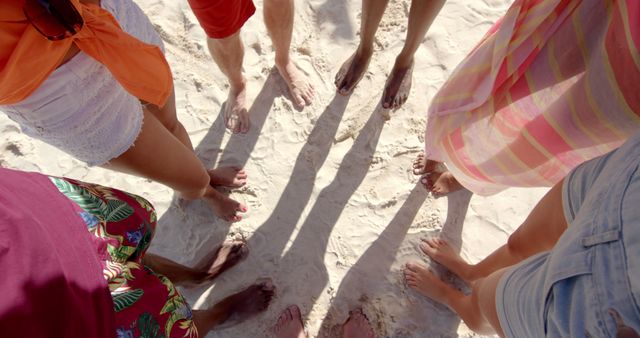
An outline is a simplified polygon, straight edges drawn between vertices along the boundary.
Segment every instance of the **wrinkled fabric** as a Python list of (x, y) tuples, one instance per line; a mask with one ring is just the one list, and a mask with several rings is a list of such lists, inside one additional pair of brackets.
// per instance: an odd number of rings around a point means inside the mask
[(124, 88), (136, 97), (163, 107), (172, 89), (172, 75), (168, 64), (161, 50), (156, 46), (144, 43), (124, 32), (110, 13), (96, 5), (79, 3), (79, 0), (71, 0), (84, 18), (84, 26), (78, 33), (69, 38), (58, 41), (49, 41), (38, 32), (27, 20), (23, 12), (23, 0), (0, 2), (0, 104), (10, 104), (19, 102), (29, 96), (59, 66), (73, 42), (84, 52), (105, 65)]
[(580, 163), (615, 149), (640, 127), (640, 53), (640, 2), (636, 0), (516, 0), (502, 18), (460, 64), (434, 98), (428, 112), (425, 152), (428, 158), (446, 163), (450, 171), (462, 185), (477, 194), (490, 195), (512, 186), (525, 187), (552, 186)]
[(73, 203), (60, 193), (47, 177), (37, 173), (23, 172), (0, 168), (0, 268), (2, 272), (0, 279), (0, 288), (4, 294), (0, 299), (0, 330), (2, 337), (82, 337), (113, 338), (115, 331), (113, 304), (106, 281), (103, 277), (101, 263), (96, 254), (99, 245), (87, 230), (82, 218), (75, 212)]

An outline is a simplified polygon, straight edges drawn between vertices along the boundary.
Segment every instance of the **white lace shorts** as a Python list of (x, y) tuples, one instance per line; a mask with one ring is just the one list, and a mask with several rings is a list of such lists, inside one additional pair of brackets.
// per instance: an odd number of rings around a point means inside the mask
[[(141, 129), (143, 117), (142, 108), (139, 99), (128, 93), (117, 81), (106, 67), (81, 51), (70, 60), (55, 70), (35, 92), (23, 101), (12, 105), (0, 105), (0, 109), (21, 126), (24, 133), (56, 147), (91, 166), (101, 165), (119, 156), (132, 146)], [(151, 43), (163, 48), (162, 42), (148, 18), (137, 5), (130, 0), (101, 0), (101, 6), (113, 14), (124, 31), (147, 43)]]

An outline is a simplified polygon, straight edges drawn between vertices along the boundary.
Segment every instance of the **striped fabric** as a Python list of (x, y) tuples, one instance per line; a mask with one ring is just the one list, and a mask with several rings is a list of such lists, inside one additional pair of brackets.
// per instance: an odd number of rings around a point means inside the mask
[(576, 165), (616, 148), (640, 126), (640, 0), (516, 0), (502, 19), (495, 25), (457, 68), (435, 97), (429, 109), (426, 136), (426, 154), (428, 158), (446, 163), (453, 174), (463, 186), (478, 194), (489, 195), (512, 186), (527, 187), (552, 185), (560, 180)]

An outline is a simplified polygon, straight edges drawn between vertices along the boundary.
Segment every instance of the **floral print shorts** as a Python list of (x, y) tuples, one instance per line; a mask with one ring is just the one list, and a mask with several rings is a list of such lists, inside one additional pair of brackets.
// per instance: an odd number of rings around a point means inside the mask
[(151, 242), (156, 224), (156, 214), (152, 205), (142, 197), (115, 189), (65, 178), (49, 177), (58, 189), (78, 206), (77, 211), (86, 224), (88, 229), (95, 237), (97, 253), (103, 265), (103, 272), (113, 298), (116, 326), (115, 338), (152, 337), (197, 337), (198, 333), (194, 324), (190, 307), (168, 278), (152, 271), (141, 262)]

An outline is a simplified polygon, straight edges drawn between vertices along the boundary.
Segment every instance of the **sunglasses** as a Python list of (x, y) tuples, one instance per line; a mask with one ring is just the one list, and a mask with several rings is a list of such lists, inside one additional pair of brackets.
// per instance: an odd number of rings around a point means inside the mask
[(84, 22), (80, 14), (70, 0), (26, 0), (23, 9), (25, 15), (27, 19), (36, 29), (40, 33), (48, 39), (54, 41), (61, 40), (75, 35), (83, 26)]

